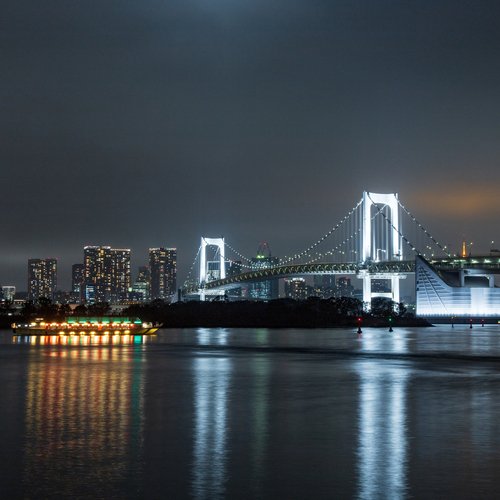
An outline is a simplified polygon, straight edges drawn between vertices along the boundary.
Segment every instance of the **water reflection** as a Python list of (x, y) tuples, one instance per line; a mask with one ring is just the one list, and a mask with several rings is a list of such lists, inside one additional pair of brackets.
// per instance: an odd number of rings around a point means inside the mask
[[(94, 495), (97, 483), (99, 486), (99, 496), (104, 497), (125, 480), (131, 481), (141, 466), (144, 402), (144, 385), (141, 352), (122, 348), (108, 347), (32, 351), (29, 359), (25, 405), (25, 444), (24, 477), (25, 487), (33, 498), (51, 492), (56, 496), (73, 496), (84, 497)], [(43, 337), (38, 337), (35, 342), (44, 342)]]
[(194, 431), (193, 496), (198, 499), (223, 497), (225, 489), (225, 484), (227, 461), (227, 451), (228, 431), (227, 427), (228, 395), (231, 373), (231, 363), (228, 358), (212, 357), (203, 357), (194, 360), (194, 400), (195, 414)]
[(156, 339), (156, 335), (30, 335), (13, 335), (12, 342), (16, 344), (47, 345), (59, 345), (63, 346), (84, 345), (136, 345), (149, 343)]
[(362, 499), (385, 498), (402, 498), (407, 488), (405, 480), (408, 456), (407, 429), (407, 392), (408, 372), (401, 368), (393, 367), (382, 367), (378, 362), (362, 362), (359, 370), (360, 376), (360, 390), (358, 460), (359, 485), (358, 498)]
[(365, 329), (363, 335), (357, 337), (358, 348), (363, 351), (375, 352), (408, 353), (410, 350), (410, 333), (404, 329), (397, 329), (393, 332), (384, 331), (380, 329)]
[(204, 346), (211, 345), (217, 345), (222, 346), (227, 345), (229, 333), (229, 330), (224, 328), (198, 328), (196, 331), (196, 340), (197, 344)]
[(252, 397), (253, 437), (251, 445), (252, 449), (252, 476), (253, 498), (261, 498), (264, 479), (266, 475), (266, 465), (265, 461), (269, 430), (269, 389), (271, 367), (270, 362), (268, 357), (255, 357), (252, 362), (254, 384), (252, 390)]

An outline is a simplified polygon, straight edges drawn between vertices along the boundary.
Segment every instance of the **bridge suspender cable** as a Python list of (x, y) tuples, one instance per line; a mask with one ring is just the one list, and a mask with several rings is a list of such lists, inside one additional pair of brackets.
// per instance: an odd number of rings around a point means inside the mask
[(279, 265), (283, 265), (294, 261), (299, 259), (305, 255), (307, 255), (310, 251), (314, 249), (341, 227), (348, 219), (359, 207), (362, 204), (363, 200), (362, 198), (348, 213), (348, 214), (318, 240), (307, 248), (301, 252), (290, 257), (285, 257), (279, 261)]
[[(384, 218), (389, 225), (400, 235), (403, 240), (417, 255), (422, 256), (421, 252), (406, 238), (406, 236), (401, 233), (398, 228), (397, 228), (393, 225), (391, 220), (382, 212), (379, 213), (384, 217)], [(439, 245), (438, 245), (448, 256), (449, 258), (450, 254)], [(368, 196), (372, 202), (373, 204), (373, 201), (368, 193)]]
[(446, 250), (446, 245), (441, 245), (426, 229), (413, 215), (400, 201), (398, 198), (398, 202), (400, 206), (404, 211), (415, 223), (425, 234), (427, 236), (449, 257), (452, 257), (450, 253)]
[(232, 251), (236, 255), (240, 258), (249, 263), (252, 263), (252, 260), (248, 258), (239, 252), (235, 249), (226, 241), (225, 242), (225, 246)]

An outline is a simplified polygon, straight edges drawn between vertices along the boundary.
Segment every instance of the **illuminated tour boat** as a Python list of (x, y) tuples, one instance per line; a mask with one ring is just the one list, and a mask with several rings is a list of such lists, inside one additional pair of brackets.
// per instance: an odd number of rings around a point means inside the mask
[(15, 323), (11, 324), (14, 335), (59, 335), (63, 336), (70, 335), (138, 335), (143, 335), (154, 334), (161, 325), (149, 322), (144, 322), (138, 318), (114, 317), (70, 317), (61, 322), (53, 322), (38, 318), (28, 323)]

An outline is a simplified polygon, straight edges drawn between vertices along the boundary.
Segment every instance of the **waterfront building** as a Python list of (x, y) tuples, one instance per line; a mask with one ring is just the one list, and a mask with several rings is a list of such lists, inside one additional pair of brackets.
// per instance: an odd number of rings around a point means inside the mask
[(137, 277), (132, 288), (132, 294), (131, 298), (138, 301), (142, 302), (146, 302), (150, 300), (150, 282), (151, 278), (149, 268), (146, 266), (140, 266)]
[(92, 303), (109, 301), (111, 290), (111, 247), (107, 246), (86, 246), (84, 249), (85, 287), (85, 294), (84, 296), (85, 302)]
[(72, 265), (72, 294), (74, 302), (82, 302), (84, 298), (85, 271), (84, 264), (77, 263)]
[(127, 300), (130, 287), (131, 287), (131, 249), (111, 249), (112, 271), (112, 286), (110, 300), (111, 303), (119, 303)]
[(28, 259), (28, 299), (34, 302), (39, 301), (42, 297), (53, 300), (57, 285), (57, 259), (50, 258), (46, 259)]
[(336, 290), (335, 297), (353, 297), (354, 292), (354, 288), (351, 283), (351, 279), (346, 277), (341, 277), (337, 279)]
[(467, 318), (478, 317), (482, 318), (489, 317), (500, 317), (500, 288), (495, 286), (495, 275), (486, 268), (462, 269), (438, 273), (434, 267), (421, 257), (416, 256), (416, 315), (422, 317), (463, 317)]
[(131, 253), (130, 249), (114, 249), (108, 246), (86, 246), (84, 249), (84, 297), (85, 301), (90, 303), (101, 302), (118, 303), (126, 300), (131, 283), (130, 266), (130, 261)]
[[(277, 278), (273, 278), (259, 282), (250, 283), (245, 288), (242, 293), (246, 298), (257, 300), (266, 300), (277, 299), (279, 296), (279, 281)], [(266, 241), (260, 244), (256, 257), (252, 258), (249, 265), (250, 265), (251, 270), (259, 270), (273, 267), (279, 265), (279, 258), (271, 255), (270, 247)]]
[(335, 296), (335, 291), (336, 281), (334, 275), (315, 275), (313, 279), (314, 287), (314, 295), (324, 299), (329, 298)]
[(16, 287), (13, 285), (3, 285), (1, 288), (3, 299), (5, 301), (13, 301), (16, 293)]
[(70, 304), (74, 302), (74, 296), (73, 292), (65, 291), (61, 290), (57, 290), (54, 294), (54, 297), (53, 301), (58, 304)]
[(306, 300), (309, 295), (309, 288), (304, 278), (295, 277), (293, 278), (285, 279), (285, 296), (292, 299), (297, 300)]
[(152, 300), (157, 299), (169, 299), (177, 290), (177, 248), (168, 248), (160, 247), (158, 248), (149, 248), (149, 255), (150, 283), (150, 295)]

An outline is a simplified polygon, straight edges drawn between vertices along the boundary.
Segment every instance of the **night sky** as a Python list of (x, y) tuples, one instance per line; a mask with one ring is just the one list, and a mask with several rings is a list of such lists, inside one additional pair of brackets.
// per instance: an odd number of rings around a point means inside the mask
[(28, 257), (59, 257), (61, 287), (68, 288), (71, 263), (82, 261), (84, 244), (103, 244), (132, 248), (134, 267), (145, 263), (149, 246), (177, 246), (181, 282), (203, 236), (223, 236), (240, 251), (254, 255), (261, 240), (268, 240), (274, 256), (300, 250), (323, 234), (358, 201), (363, 190), (400, 193), (401, 200), (444, 242), (458, 249), (462, 238), (475, 242), (475, 249), (487, 251), (493, 239), (500, 245), (500, 5), (499, 1), (272, 0), (30, 0), (2, 0), (0, 18), (0, 168), (2, 212), (0, 219), (0, 282), (25, 290)]

